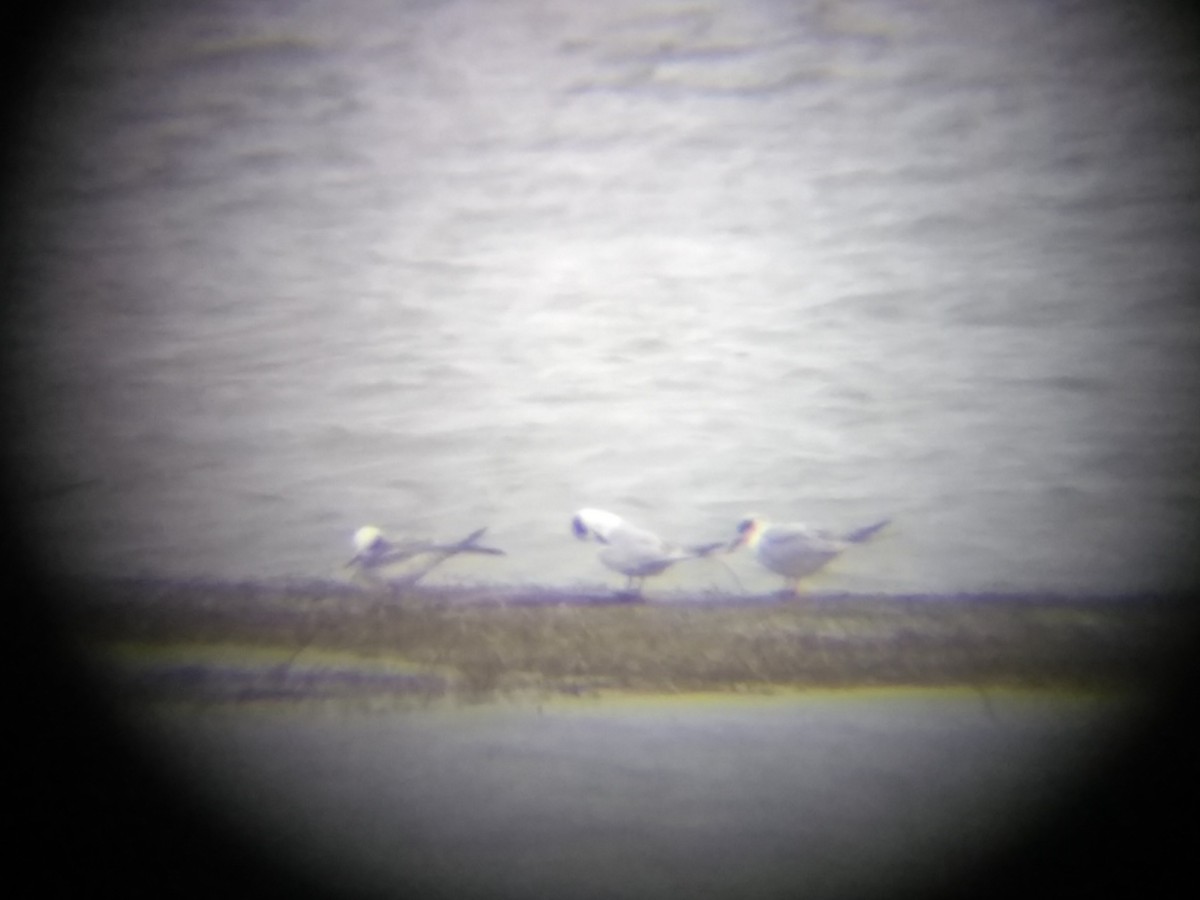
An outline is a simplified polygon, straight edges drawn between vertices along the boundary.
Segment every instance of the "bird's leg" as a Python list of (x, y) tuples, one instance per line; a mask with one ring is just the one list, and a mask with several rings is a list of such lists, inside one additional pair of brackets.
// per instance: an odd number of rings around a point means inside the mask
[(641, 598), (642, 586), (644, 581), (644, 577), (629, 575), (627, 578), (627, 582), (624, 590), (618, 593), (619, 596), (633, 598)]

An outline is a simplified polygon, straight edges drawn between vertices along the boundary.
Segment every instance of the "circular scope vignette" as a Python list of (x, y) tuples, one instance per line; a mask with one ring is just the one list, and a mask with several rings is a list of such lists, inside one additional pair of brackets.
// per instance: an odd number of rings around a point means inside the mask
[(1180, 884), (1195, 833), (1186, 706), (1195, 680), (1200, 352), (1196, 19), (1169, 6), (893, 2), (461, 3), (63, 5), (6, 16), (3, 363), (6, 596), (19, 617), (11, 631), (20, 863), (32, 884), (204, 895), (865, 897), (1042, 894), (1110, 885), (1143, 890)]

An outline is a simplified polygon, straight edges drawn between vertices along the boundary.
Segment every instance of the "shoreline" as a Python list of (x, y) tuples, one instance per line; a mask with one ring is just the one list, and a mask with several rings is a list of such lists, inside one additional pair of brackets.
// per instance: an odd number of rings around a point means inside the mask
[(799, 690), (861, 688), (1038, 688), (1114, 692), (1149, 688), (1162, 679), (1189, 635), (1185, 600), (1164, 595), (1085, 597), (1029, 594), (893, 595), (815, 594), (808, 596), (705, 594), (655, 595), (640, 601), (603, 591), (503, 585), (413, 586), (377, 593), (337, 581), (231, 582), (140, 578), (62, 585), (60, 618), (71, 641), (130, 697), (208, 702), (329, 700), (382, 702), (487, 701), (508, 697), (572, 698), (623, 695), (769, 694)]

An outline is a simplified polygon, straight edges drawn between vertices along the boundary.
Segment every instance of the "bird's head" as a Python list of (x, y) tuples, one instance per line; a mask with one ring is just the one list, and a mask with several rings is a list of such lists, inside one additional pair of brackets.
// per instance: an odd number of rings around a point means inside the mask
[(732, 552), (747, 544), (753, 545), (765, 526), (765, 521), (760, 517), (751, 515), (744, 518), (737, 524), (735, 536), (728, 545), (726, 552)]
[(611, 533), (622, 524), (622, 520), (614, 514), (601, 510), (589, 508), (578, 510), (572, 520), (572, 529), (577, 538), (586, 540), (591, 537), (602, 543), (607, 543)]
[(371, 525), (366, 525), (359, 528), (353, 536), (353, 543), (357, 554), (362, 554), (381, 547), (385, 542), (382, 532), (378, 527)]

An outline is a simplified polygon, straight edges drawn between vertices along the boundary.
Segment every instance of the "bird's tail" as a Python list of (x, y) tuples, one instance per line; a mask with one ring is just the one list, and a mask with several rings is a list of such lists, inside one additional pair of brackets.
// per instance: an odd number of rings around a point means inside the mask
[(867, 540), (890, 523), (890, 519), (885, 519), (873, 524), (859, 528), (845, 535), (844, 540), (851, 543), (861, 543)]

